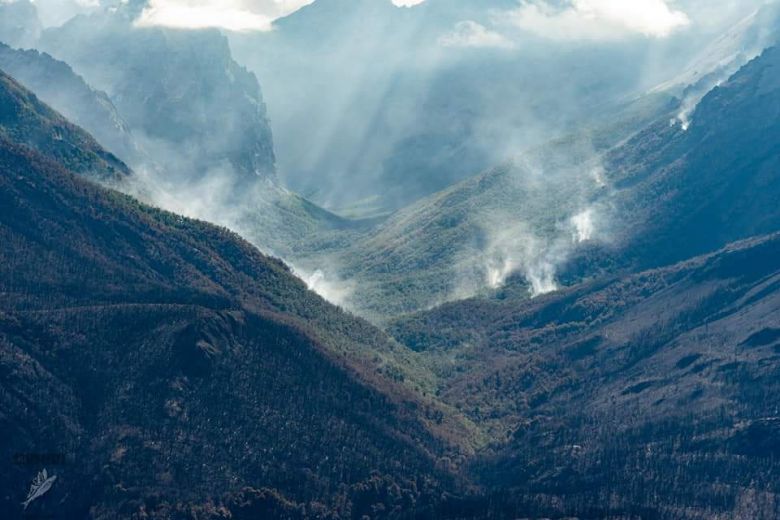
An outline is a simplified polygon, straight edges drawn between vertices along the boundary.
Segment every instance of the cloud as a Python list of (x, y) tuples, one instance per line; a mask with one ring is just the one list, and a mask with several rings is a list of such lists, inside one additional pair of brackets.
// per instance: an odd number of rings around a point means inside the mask
[(443, 36), (438, 40), (442, 46), (449, 47), (501, 48), (514, 48), (514, 43), (499, 33), (488, 29), (479, 23), (472, 21), (461, 21), (456, 24), (453, 31)]
[(278, 18), (287, 15), (312, 2), (314, 0), (151, 0), (137, 21), (138, 26), (160, 26), (195, 29), (213, 27), (236, 31), (259, 30), (270, 30), (273, 21)]
[(687, 14), (670, 6), (669, 0), (567, 0), (563, 7), (556, 7), (543, 0), (526, 0), (516, 9), (509, 13), (509, 21), (519, 28), (545, 38), (560, 40), (612, 40), (634, 35), (655, 38), (666, 37), (676, 30), (690, 25), (690, 20)]
[[(161, 26), (186, 29), (221, 28), (233, 31), (244, 31), (255, 30), (266, 31), (271, 29), (274, 20), (290, 14), (306, 5), (310, 4), (315, 0), (149, 0), (148, 5), (143, 11), (137, 22), (138, 26)], [(420, 4), (425, 0), (393, 0), (393, 5), (408, 7)], [(77, 0), (82, 2), (95, 0)]]

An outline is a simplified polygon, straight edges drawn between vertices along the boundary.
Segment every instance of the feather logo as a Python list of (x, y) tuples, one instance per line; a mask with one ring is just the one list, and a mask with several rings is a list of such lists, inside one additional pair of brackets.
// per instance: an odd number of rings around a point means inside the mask
[(41, 497), (50, 490), (57, 477), (56, 475), (48, 476), (47, 470), (45, 468), (34, 478), (27, 496), (25, 500), (22, 504), (26, 510), (30, 503)]

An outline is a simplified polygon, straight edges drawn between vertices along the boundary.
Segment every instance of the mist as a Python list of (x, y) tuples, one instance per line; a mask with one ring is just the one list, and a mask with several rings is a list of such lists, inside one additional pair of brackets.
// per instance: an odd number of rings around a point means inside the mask
[(587, 140), (574, 147), (555, 146), (553, 160), (549, 160), (544, 153), (526, 154), (515, 159), (488, 199), (469, 216), (475, 223), (478, 241), (466, 243), (459, 253), (455, 278), (458, 282), (448, 300), (462, 299), (501, 289), (513, 275), (520, 275), (527, 285), (529, 296), (533, 297), (559, 290), (558, 271), (582, 246), (608, 243), (613, 239), (610, 224), (613, 189), (605, 182), (599, 152)]
[[(257, 2), (36, 2), (22, 36), (3, 28), (0, 37), (47, 52), (70, 65), (100, 99), (74, 108), (73, 97), (49, 95), (50, 102), (87, 126), (103, 144), (133, 167), (137, 176), (122, 189), (150, 204), (234, 229), (266, 253), (282, 258), (312, 289), (333, 302), (371, 318), (426, 308), (443, 302), (495, 293), (519, 275), (531, 297), (560, 289), (559, 271), (581, 247), (613, 241), (612, 189), (602, 162), (603, 155), (646, 125), (662, 117), (685, 129), (695, 123), (694, 110), (702, 97), (776, 40), (777, 3), (644, 0), (630, 5), (608, 1), (430, 0), (403, 8), (390, 1), (326, 0), (283, 3)], [(96, 102), (108, 107), (99, 125), (84, 116)], [(104, 121), (113, 119), (121, 132), (114, 136)], [(242, 26), (235, 25), (237, 11), (249, 13)], [(170, 17), (184, 7), (188, 16)]]
[[(327, 208), (352, 214), (372, 214), (395, 210), (552, 139), (588, 125), (607, 112), (658, 87), (688, 67), (702, 65), (697, 53), (736, 19), (752, 14), (762, 2), (725, 2), (720, 12), (701, 2), (639, 2), (634, 10), (614, 8), (615, 2), (575, 2), (567, 8), (541, 2), (426, 2), (404, 10), (379, 2), (351, 2), (348, 9), (339, 2), (318, 2), (275, 22), (270, 33), (230, 33), (232, 51), (262, 80), (274, 126), (280, 171), (285, 184)], [(566, 24), (591, 27), (582, 33), (566, 30), (567, 38), (557, 37), (556, 29), (567, 30)], [(650, 16), (657, 26), (641, 25)], [(351, 44), (358, 37), (362, 45)]]

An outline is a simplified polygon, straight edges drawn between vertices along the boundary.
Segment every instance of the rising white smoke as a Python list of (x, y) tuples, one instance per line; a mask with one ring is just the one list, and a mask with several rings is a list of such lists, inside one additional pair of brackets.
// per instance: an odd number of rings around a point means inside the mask
[(598, 226), (602, 220), (600, 206), (592, 205), (567, 218), (563, 218), (551, 229), (535, 229), (529, 222), (508, 218), (496, 226), (496, 218), (485, 219), (481, 230), (487, 236), (485, 247), (480, 251), (465, 254), (457, 268), (458, 283), (451, 299), (460, 299), (475, 296), (487, 290), (493, 291), (502, 288), (513, 275), (521, 275), (527, 282), (531, 296), (537, 296), (558, 290), (560, 286), (557, 277), (559, 269), (571, 256), (579, 245), (592, 241), (607, 240), (607, 230)]
[(580, 247), (587, 243), (608, 241), (610, 237), (610, 200), (614, 192), (608, 188), (604, 169), (590, 145), (583, 142), (580, 146), (557, 148), (551, 158), (545, 154), (519, 157), (498, 186), (499, 193), (488, 195), (481, 206), (473, 207), (471, 218), (479, 239), (464, 249), (457, 264), (456, 286), (451, 298), (465, 298), (502, 288), (514, 275), (522, 277), (527, 284), (531, 297), (555, 291), (559, 288), (558, 274), (560, 269)]
[[(680, 74), (658, 86), (653, 91), (657, 92), (666, 91), (674, 93), (678, 90), (681, 101), (678, 113), (671, 123), (678, 124), (685, 132), (690, 128), (695, 110), (705, 95), (728, 79), (747, 63), (758, 56), (766, 48), (774, 44), (776, 40), (776, 22), (778, 18), (778, 3), (772, 0), (755, 8), (746, 16), (730, 26), (696, 55)], [(746, 2), (746, 7), (750, 6), (751, 2)]]
[(532, 297), (558, 290), (559, 284), (556, 278), (558, 270), (574, 251), (577, 245), (596, 239), (599, 231), (596, 227), (596, 208), (590, 207), (570, 217), (567, 222), (559, 224), (551, 234), (543, 236), (530, 230), (526, 223), (518, 222), (492, 234), (485, 256), (484, 262), (485, 284), (491, 289), (497, 289), (504, 285), (511, 274), (520, 273), (528, 283)]
[(308, 288), (335, 305), (345, 308), (350, 308), (351, 304), (351, 298), (355, 289), (354, 285), (348, 281), (339, 279), (335, 276), (327, 273), (321, 269), (316, 269), (313, 271), (307, 271), (297, 267), (293, 266), (293, 272), (307, 284)]
[[(288, 254), (282, 237), (280, 242), (270, 242), (268, 234), (260, 231), (269, 227), (280, 229), (279, 219), (287, 218), (282, 208), (286, 197), (294, 197), (271, 182), (260, 181), (254, 186), (247, 188), (243, 196), (237, 198), (236, 193), (241, 191), (237, 184), (231, 166), (226, 162), (222, 168), (214, 168), (198, 181), (183, 183), (166, 179), (165, 175), (153, 168), (139, 167), (130, 181), (114, 187), (131, 195), (144, 202), (187, 217), (208, 221), (231, 229), (254, 244), (264, 253), (282, 259), (301, 280), (305, 282), (308, 288), (333, 304), (346, 308), (351, 308), (351, 297), (355, 291), (355, 285), (332, 274), (338, 271), (332, 259), (320, 258), (316, 261), (323, 267), (310, 269), (299, 266)], [(267, 224), (255, 225), (260, 216)]]
[(571, 217), (570, 221), (574, 229), (573, 231), (572, 238), (574, 243), (579, 244), (591, 240), (596, 232), (594, 221), (594, 212), (593, 208), (589, 208)]

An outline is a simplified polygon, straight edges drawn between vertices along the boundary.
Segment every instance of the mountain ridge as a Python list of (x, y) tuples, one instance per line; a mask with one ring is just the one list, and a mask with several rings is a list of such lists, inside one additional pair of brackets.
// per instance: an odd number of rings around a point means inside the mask
[(99, 141), (101, 145), (129, 164), (138, 162), (141, 154), (126, 124), (107, 95), (92, 88), (65, 63), (57, 60), (45, 53), (41, 53), (35, 50), (17, 50), (0, 43), (0, 68), (24, 85), (46, 103), (75, 124), (83, 128)]

